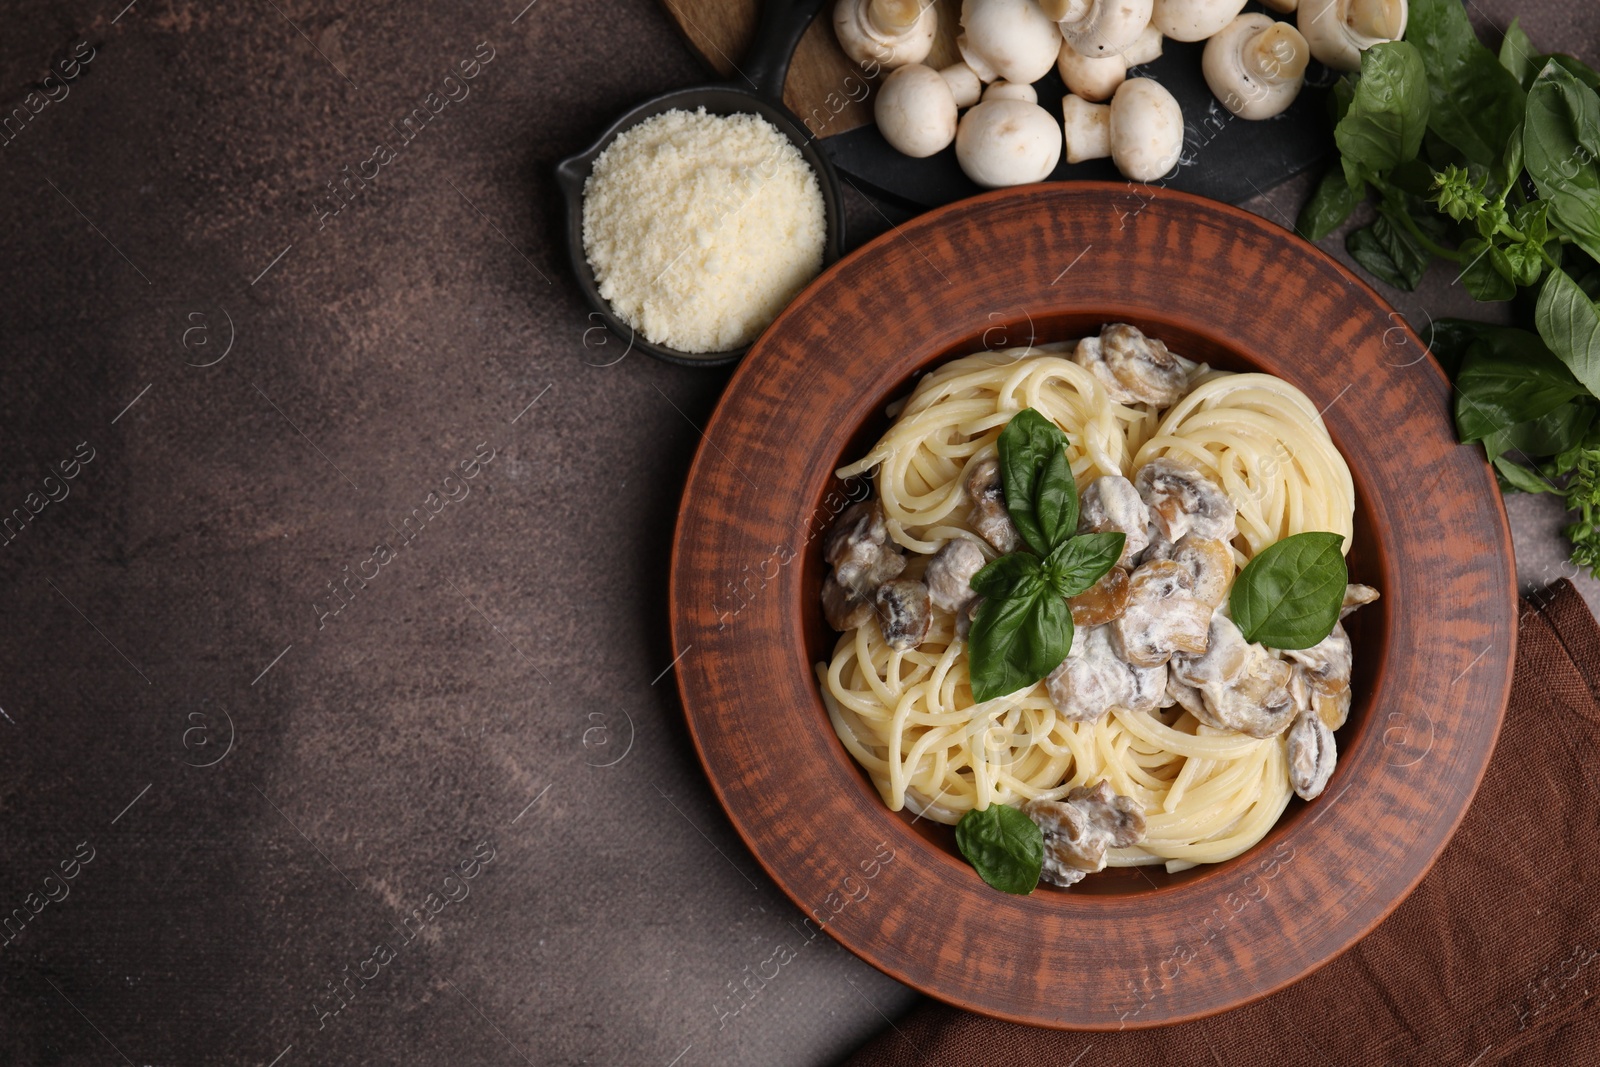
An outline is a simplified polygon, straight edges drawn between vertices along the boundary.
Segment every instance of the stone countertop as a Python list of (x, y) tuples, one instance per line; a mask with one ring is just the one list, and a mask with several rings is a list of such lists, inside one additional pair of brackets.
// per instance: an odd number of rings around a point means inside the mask
[[(551, 166), (638, 98), (705, 78), (653, 0), (594, 6), (570, 0), (343, 5), (33, 0), (13, 7), (0, 48), (7, 114), (54, 68), (72, 74), (0, 149), (0, 198), (7, 216), (0, 484), (6, 512), (73, 472), (0, 555), (6, 611), (0, 641), (0, 908), (0, 1062), (47, 1064), (828, 1064), (889, 1023), (915, 996), (824, 938), (807, 941), (795, 910), (760, 871), (720, 812), (688, 743), (672, 687), (663, 598), (677, 491), (726, 374), (671, 367), (605, 346), (567, 272)], [(1516, 12), (1537, 43), (1600, 53), (1600, 15), (1556, 0), (1492, 0), (1473, 16), (1500, 25)], [(1532, 586), (1566, 572), (1552, 500), (1511, 501), (1522, 580)], [(1413, 325), (1471, 306), (1437, 269), (1418, 294), (1386, 293)], [(1284, 222), (1308, 190), (1300, 180), (1247, 206)], [(348, 205), (329, 200), (329, 183), (376, 168)], [(766, 984), (748, 980), (782, 947), (796, 957)], [(853, 200), (858, 239), (882, 216)], [(403, 124), (433, 93), (437, 116)]]

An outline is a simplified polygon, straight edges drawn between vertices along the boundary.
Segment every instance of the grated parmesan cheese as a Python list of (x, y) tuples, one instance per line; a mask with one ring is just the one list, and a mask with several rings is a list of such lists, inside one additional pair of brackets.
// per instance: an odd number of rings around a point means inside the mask
[(825, 241), (825, 210), (819, 180), (791, 140), (765, 119), (752, 114), (712, 115), (701, 109), (693, 113), (676, 108), (641, 122), (618, 135), (596, 160), (584, 190), (583, 241), (601, 293), (617, 315), (652, 342), (688, 352), (722, 352), (747, 345), (821, 268)]

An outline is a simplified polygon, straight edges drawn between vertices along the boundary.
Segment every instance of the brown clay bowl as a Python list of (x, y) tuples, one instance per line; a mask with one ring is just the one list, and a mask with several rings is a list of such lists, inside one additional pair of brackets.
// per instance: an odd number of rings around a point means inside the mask
[[(1111, 1029), (1157, 1025), (1213, 1014), (1269, 994), (1324, 964), (1376, 926), (1424, 876), (1463, 816), (1492, 753), (1511, 681), (1516, 613), (1510, 534), (1492, 476), (1478, 449), (1458, 445), (1449, 416), (1450, 386), (1420, 341), (1375, 293), (1332, 259), (1263, 218), (1182, 193), (1080, 182), (996, 192), (924, 215), (842, 260), (803, 292), (758, 341), (729, 384), (687, 480), (674, 546), (669, 603), (679, 686), (691, 733), (717, 795), (757, 860), (810, 919), (867, 962), (942, 1001), (1001, 1018), (1056, 1028)], [(1167, 876), (1160, 868), (1103, 872), (1074, 888), (1009, 897), (984, 885), (958, 855), (950, 829), (887, 810), (831, 730), (812, 671), (836, 640), (820, 616), (820, 537), (839, 508), (834, 468), (862, 454), (888, 424), (882, 409), (936, 363), (973, 351), (1081, 335), (1107, 321), (1130, 321), (1185, 354), (1225, 368), (1273, 372), (1302, 388), (1319, 407), (1358, 487), (1352, 577), (1380, 587), (1384, 599), (1351, 618), (1356, 664), (1354, 711), (1339, 736), (1340, 764), (1323, 798), (1295, 802), (1263, 841), (1235, 860)]]

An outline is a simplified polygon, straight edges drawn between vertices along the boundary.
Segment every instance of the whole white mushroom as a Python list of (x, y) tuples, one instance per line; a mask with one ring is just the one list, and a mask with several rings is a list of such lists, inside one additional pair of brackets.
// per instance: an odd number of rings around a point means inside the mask
[(1181, 108), (1168, 90), (1149, 78), (1126, 79), (1116, 91), (1109, 105), (1090, 103), (1070, 94), (1063, 98), (1063, 143), (1069, 164), (1110, 156), (1120, 173), (1135, 181), (1152, 182), (1166, 175), (1177, 164), (1185, 140)]
[(1054, 25), (1045, 15), (1035, 0), (963, 0), (960, 22), (963, 32), (957, 39), (957, 46), (964, 60), (985, 83), (1001, 79), (1018, 84), (1030, 84), (1045, 76), (1055, 63), (1059, 46)]
[(909, 64), (893, 71), (881, 84), (874, 106), (874, 114), (879, 131), (890, 145), (903, 154), (917, 158), (931, 156), (948, 146), (955, 138), (958, 113), (957, 103), (946, 79), (938, 72), (921, 64)]
[(1068, 90), (1090, 101), (1107, 101), (1125, 79), (1128, 69), (1158, 59), (1162, 53), (1162, 35), (1155, 27), (1147, 25), (1131, 46), (1122, 52), (1100, 57), (1085, 56), (1063, 38), (1056, 67)]
[(1152, 0), (1045, 0), (1049, 15), (1054, 16), (1061, 35), (1074, 49), (1086, 56), (1099, 57), (1126, 52), (1152, 22)]
[(833, 14), (835, 34), (843, 50), (852, 61), (864, 67), (875, 64), (885, 69), (894, 69), (912, 63), (920, 63), (930, 52), (937, 31), (937, 9), (931, 0), (837, 0)]
[(1241, 118), (1252, 120), (1267, 119), (1284, 111), (1301, 91), (1310, 54), (1308, 43), (1294, 27), (1262, 13), (1241, 14), (1206, 42), (1201, 65), (1208, 86), (1226, 109)]
[(1057, 166), (1062, 150), (1062, 139), (1054, 119), (1044, 108), (1025, 100), (1003, 97), (996, 99), (984, 99), (961, 117), (956, 138), (956, 155), (963, 172), (976, 183), (989, 189), (1041, 181)]
[(1376, 44), (1403, 38), (1408, 19), (1408, 0), (1300, 0), (1297, 13), (1297, 26), (1308, 43), (1313, 57), (1334, 70), (1355, 71), (1360, 68), (1360, 52)]

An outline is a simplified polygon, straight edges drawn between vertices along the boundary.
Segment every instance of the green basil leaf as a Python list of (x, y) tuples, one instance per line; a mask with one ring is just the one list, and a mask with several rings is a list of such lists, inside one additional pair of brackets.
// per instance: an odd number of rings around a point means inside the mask
[(1306, 532), (1279, 540), (1251, 560), (1239, 574), (1230, 593), (1231, 616), (1247, 640), (1275, 648), (1292, 650), (1312, 647), (1329, 635), (1338, 621), (1348, 577), (1345, 561), (1340, 550), (1344, 537), (1330, 532)]
[(1080, 506), (1074, 474), (1065, 452), (1066, 438), (1062, 435), (1062, 446), (1053, 450), (1040, 476), (1034, 500), (1034, 510), (1047, 550), (1062, 544), (1076, 533)]
[(1498, 175), (1499, 187), (1503, 189), (1512, 189), (1520, 182), (1524, 164), (1523, 127), (1520, 123), (1509, 136), (1503, 151)]
[(1526, 32), (1520, 27), (1519, 20), (1514, 18), (1506, 31), (1500, 47), (1498, 58), (1501, 65), (1515, 77), (1524, 89), (1530, 86), (1542, 63), (1537, 62), (1537, 52)]
[(1461, 283), (1475, 299), (1482, 302), (1511, 300), (1516, 294), (1517, 288), (1514, 282), (1500, 270), (1498, 262), (1493, 258), (1490, 243), (1477, 238), (1472, 238), (1462, 243), (1459, 248), (1460, 253), (1468, 259), (1460, 275)]
[(1549, 218), (1569, 234), (1578, 245), (1593, 258), (1600, 259), (1600, 168), (1595, 161), (1600, 152), (1600, 97), (1563, 66), (1553, 60), (1542, 69), (1529, 93), (1524, 128), (1524, 163), (1542, 198), (1550, 202)]
[(1313, 241), (1321, 240), (1333, 232), (1365, 200), (1366, 188), (1364, 183), (1353, 186), (1348, 182), (1341, 168), (1336, 165), (1325, 172), (1316, 189), (1299, 214), (1295, 228), (1305, 239)]
[(1060, 665), (1072, 647), (1073, 627), (1069, 606), (1052, 588), (1041, 582), (1033, 595), (984, 600), (971, 630), (969, 641), (969, 675), (974, 701), (981, 703), (1033, 685)]
[(1089, 589), (1116, 564), (1124, 548), (1126, 535), (1118, 531), (1086, 534), (1070, 538), (1055, 549), (1044, 563), (1045, 576), (1057, 593), (1063, 597), (1075, 596)]
[(1592, 394), (1600, 395), (1600, 312), (1576, 282), (1561, 269), (1553, 269), (1542, 286), (1535, 310), (1535, 320), (1540, 336), (1555, 355)]
[(1539, 457), (1556, 456), (1583, 443), (1594, 420), (1595, 408), (1592, 402), (1585, 398), (1564, 403), (1537, 418), (1522, 422), (1485, 436), (1482, 440), (1490, 460), (1511, 453), (1515, 459), (1533, 460)]
[(1347, 166), (1364, 167), (1374, 172), (1387, 171), (1417, 155), (1429, 117), (1429, 88), (1423, 60), (1415, 47), (1404, 41), (1382, 42), (1362, 52), (1360, 76), (1348, 109), (1335, 128), (1335, 142)]
[(1548, 238), (1548, 215), (1549, 201), (1541, 200), (1533, 200), (1517, 209), (1511, 220), (1515, 228), (1523, 233), (1531, 243), (1542, 246)]
[(1572, 55), (1560, 53), (1553, 53), (1540, 58), (1539, 66), (1541, 70), (1545, 62), (1555, 62), (1588, 88), (1600, 91), (1600, 73)]
[[(1058, 427), (1038, 411), (1028, 408), (1019, 412), (1009, 421), (998, 440), (998, 451), (1007, 510), (1023, 541), (1041, 557), (1047, 555), (1055, 545), (1044, 528), (1047, 521), (1054, 533), (1068, 513), (1066, 498), (1070, 490), (1070, 511), (1072, 522), (1063, 536), (1070, 536), (1076, 529), (1077, 507), (1076, 487), (1067, 465), (1064, 485), (1061, 472), (1065, 461), (1066, 437)], [(1038, 514), (1035, 504), (1043, 499), (1048, 515)]]
[(1491, 460), (1498, 475), (1516, 491), (1531, 493), (1557, 493), (1561, 491), (1535, 471), (1500, 455)]
[(1478, 39), (1459, 0), (1410, 0), (1405, 40), (1417, 48), (1426, 71), (1430, 103), (1426, 125), (1469, 160), (1488, 166), (1497, 161), (1511, 132), (1521, 120), (1525, 94), (1519, 82)]
[(1042, 584), (1042, 566), (1038, 557), (1026, 552), (1017, 552), (999, 558), (987, 564), (971, 577), (969, 584), (971, 588), (982, 596), (1002, 599), (1022, 595), (1032, 595)]
[(1346, 239), (1346, 251), (1365, 269), (1391, 286), (1407, 291), (1414, 291), (1425, 272), (1431, 255), (1408, 230), (1392, 221), (1387, 214), (1382, 213), (1368, 226), (1351, 232)]
[(1470, 442), (1527, 421), (1539, 418), (1584, 392), (1583, 387), (1532, 333), (1501, 327), (1494, 343), (1481, 338), (1469, 347), (1456, 378), (1456, 422), (1461, 441)]
[(1470, 320), (1448, 317), (1435, 320), (1430, 325), (1426, 341), (1430, 352), (1453, 381), (1470, 345), (1480, 337), (1485, 329), (1489, 328), (1487, 324)]
[(957, 823), (955, 834), (959, 851), (987, 884), (1004, 892), (1026, 896), (1035, 889), (1041, 875), (1043, 858), (1043, 833), (1036, 823), (1019, 809), (1000, 804), (992, 804), (983, 810), (971, 809)]

